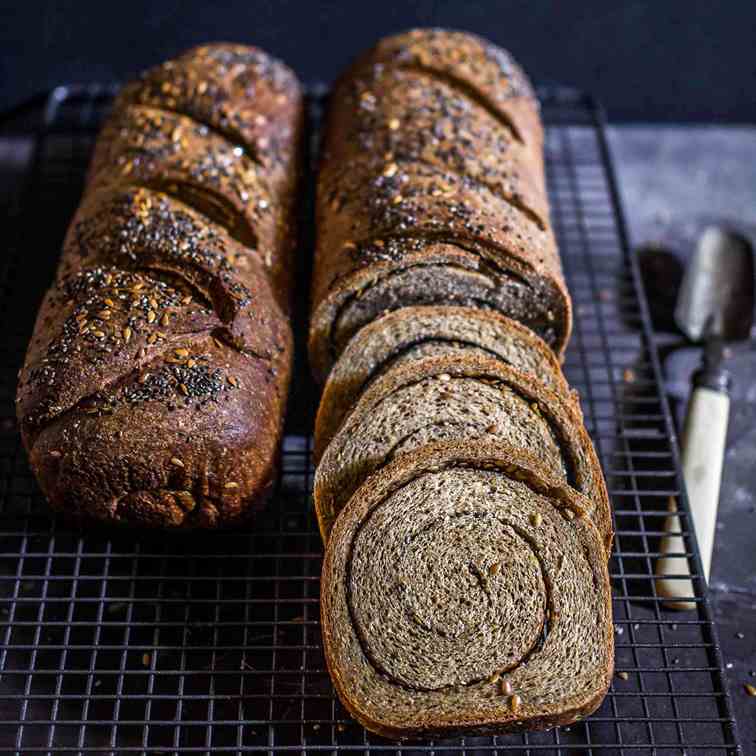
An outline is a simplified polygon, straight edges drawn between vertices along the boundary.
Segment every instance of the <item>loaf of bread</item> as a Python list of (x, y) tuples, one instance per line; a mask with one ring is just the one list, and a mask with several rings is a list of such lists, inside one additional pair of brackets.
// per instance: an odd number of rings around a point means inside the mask
[(537, 459), (545, 473), (570, 485), (585, 496), (585, 507), (609, 551), (612, 539), (612, 525), (607, 493), (598, 460), (581, 418), (568, 399), (549, 390), (530, 377), (490, 357), (452, 355), (429, 357), (390, 368), (364, 392), (326, 449), (317, 468), (314, 484), (314, 502), (322, 534), (326, 539), (336, 517), (354, 492), (370, 474), (402, 454), (413, 454), (423, 445), (436, 441), (486, 438), (505, 441), (514, 448), (524, 449)]
[(337, 520), (326, 550), (321, 587), (321, 620), (327, 664), (340, 699), (349, 712), (368, 729), (394, 739), (544, 729), (577, 721), (597, 709), (610, 684), (613, 664), (613, 632), (609, 582), (603, 541), (585, 511), (586, 500), (564, 483), (545, 475), (539, 462), (505, 446), (472, 441), (425, 446), (414, 454), (402, 456), (371, 478), (356, 492)]
[(297, 79), (285, 66), (255, 48), (220, 44), (197, 48), (143, 75), (122, 91), (96, 145), (84, 197), (68, 231), (56, 280), (44, 298), (19, 381), (16, 409), (32, 468), (53, 508), (71, 517), (162, 527), (216, 527), (235, 523), (253, 512), (273, 483), (291, 368), (288, 278), (296, 236), (294, 221), (303, 131), (303, 102)]
[(508, 732), (547, 728), (576, 721), (597, 709), (610, 684), (613, 662), (613, 634), (607, 562), (614, 534), (606, 484), (575, 393), (570, 390), (559, 366), (571, 329), (571, 308), (551, 227), (544, 174), (543, 137), (537, 101), (525, 76), (508, 54), (473, 35), (441, 30), (418, 30), (387, 38), (357, 60), (337, 84), (330, 100), (316, 200), (317, 239), (309, 347), (313, 374), (325, 384), (316, 422), (314, 504), (326, 551), (321, 584), (321, 620), (327, 664), (342, 705), (369, 730), (394, 739)]
[(386, 39), (357, 61), (335, 87), (328, 115), (317, 192), (317, 234), (310, 343), (311, 366), (321, 381), (353, 335), (385, 311), (413, 305), (466, 305), (495, 310), (526, 324), (561, 355), (571, 330), (571, 311), (549, 218), (543, 168), (543, 138), (536, 99), (523, 73), (503, 51), (470, 34), (433, 30), (421, 30)]
[(493, 357), (523, 373), (529, 374), (549, 389), (564, 396), (572, 396), (579, 411), (577, 396), (571, 393), (552, 350), (531, 331), (517, 322), (490, 310), (448, 306), (405, 307), (391, 312), (360, 329), (349, 342), (330, 372), (323, 391), (316, 420), (314, 449), (315, 461), (319, 460), (346, 414), (367, 386), (392, 366), (413, 362), (422, 357), (448, 355)]

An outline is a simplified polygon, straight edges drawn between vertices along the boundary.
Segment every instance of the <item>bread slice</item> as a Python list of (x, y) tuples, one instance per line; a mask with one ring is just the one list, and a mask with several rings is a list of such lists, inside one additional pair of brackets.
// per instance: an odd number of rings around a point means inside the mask
[(612, 539), (612, 523), (607, 493), (601, 469), (592, 444), (571, 401), (546, 389), (530, 376), (519, 372), (492, 358), (448, 355), (426, 358), (391, 368), (370, 386), (349, 414), (325, 451), (316, 470), (314, 485), (314, 501), (322, 536), (327, 538), (336, 517), (354, 492), (370, 474), (401, 454), (409, 453), (431, 441), (485, 438), (502, 440), (516, 447), (529, 450), (547, 474), (565, 482), (586, 496), (588, 511), (609, 550)]
[(449, 354), (487, 356), (496, 358), (522, 372), (528, 373), (554, 392), (570, 397), (570, 391), (557, 360), (545, 343), (520, 323), (491, 311), (463, 307), (421, 306), (403, 308), (389, 313), (362, 328), (350, 341), (330, 373), (323, 392), (315, 424), (315, 459), (319, 459), (344, 417), (368, 384), (391, 367), (414, 361), (422, 357)]
[(537, 730), (571, 723), (595, 711), (610, 685), (613, 665), (613, 635), (609, 581), (602, 539), (585, 511), (587, 501), (568, 486), (543, 474), (542, 465), (523, 451), (501, 444), (470, 441), (427, 445), (392, 462), (357, 491), (339, 517), (326, 550), (321, 583), (321, 619), (325, 657), (337, 694), (350, 714), (371, 731), (395, 739)]
[[(516, 258), (499, 250), (472, 243), (462, 245), (456, 241), (434, 240), (430, 238), (390, 237), (359, 245), (346, 244), (340, 251), (339, 269), (332, 272), (326, 254), (316, 253), (316, 270), (313, 296), (316, 303), (310, 322), (309, 347), (310, 362), (314, 375), (320, 379), (326, 375), (353, 335), (361, 328), (387, 312), (410, 306), (462, 306), (493, 310), (521, 322), (542, 338), (558, 355), (562, 355), (571, 329), (571, 304), (563, 284), (549, 274), (543, 275)], [(342, 271), (343, 260), (355, 260), (352, 271)]]

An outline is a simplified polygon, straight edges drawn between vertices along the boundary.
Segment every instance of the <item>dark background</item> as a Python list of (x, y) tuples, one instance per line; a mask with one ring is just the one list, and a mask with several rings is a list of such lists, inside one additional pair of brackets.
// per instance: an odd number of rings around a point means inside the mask
[(219, 39), (256, 44), (286, 60), (306, 82), (332, 79), (352, 57), (382, 35), (418, 25), (450, 26), (479, 32), (512, 51), (534, 80), (574, 85), (594, 93), (606, 105), (613, 120), (636, 120), (756, 122), (756, 2), (752, 0), (657, 0), (653, 2), (618, 2), (614, 0), (580, 0), (438, 1), (394, 2), (366, 0), (312, 2), (287, 0), (206, 2), (100, 0), (96, 2), (62, 0), (0, 1), (0, 110), (59, 83), (124, 80), (140, 69), (170, 57), (192, 44)]

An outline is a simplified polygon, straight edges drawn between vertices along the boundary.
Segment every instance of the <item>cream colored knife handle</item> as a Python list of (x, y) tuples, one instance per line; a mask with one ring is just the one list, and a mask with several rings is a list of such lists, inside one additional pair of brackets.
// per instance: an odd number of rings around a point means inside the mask
[[(726, 393), (705, 387), (695, 387), (688, 406), (682, 440), (682, 468), (705, 578), (709, 579), (729, 413), (729, 397)], [(674, 499), (670, 499), (669, 507), (671, 514), (665, 519), (664, 533), (660, 546), (661, 555), (656, 567), (658, 593), (671, 600), (666, 605), (676, 608), (694, 609), (695, 603), (683, 600), (695, 596), (691, 580), (684, 577), (691, 575), (688, 558), (665, 555), (686, 552), (682, 536), (673, 534), (682, 530)]]
[(713, 548), (729, 414), (730, 400), (727, 393), (704, 387), (695, 387), (688, 407), (682, 441), (682, 467), (705, 577), (708, 583)]

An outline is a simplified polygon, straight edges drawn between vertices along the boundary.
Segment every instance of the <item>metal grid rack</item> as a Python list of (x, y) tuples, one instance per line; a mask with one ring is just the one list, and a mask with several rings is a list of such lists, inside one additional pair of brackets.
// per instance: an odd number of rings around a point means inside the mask
[[(301, 354), (277, 494), (251, 531), (177, 536), (120, 531), (78, 533), (50, 519), (20, 447), (13, 407), (15, 380), (44, 284), (52, 276), (62, 235), (80, 194), (84, 167), (99, 123), (115, 88), (59, 89), (24, 114), (35, 151), (19, 206), (19, 234), (0, 261), (0, 315), (5, 328), (0, 384), (0, 751), (20, 753), (379, 753), (495, 753), (523, 749), (528, 753), (677, 754), (739, 752), (711, 616), (701, 592), (700, 565), (683, 495), (672, 421), (663, 393), (636, 265), (628, 253), (599, 107), (571, 90), (542, 89), (548, 179), (554, 223), (575, 308), (575, 330), (564, 369), (581, 395), (586, 423), (601, 457), (615, 510), (617, 535), (611, 564), (616, 632), (616, 678), (600, 711), (582, 723), (544, 733), (398, 746), (364, 732), (339, 707), (325, 669), (318, 623), (318, 591), (322, 549), (310, 506), (310, 424), (316, 398)], [(696, 576), (696, 609), (683, 613), (664, 610), (652, 578), (668, 497), (679, 497), (686, 549)], [(313, 98), (313, 120), (317, 123), (319, 98)]]

